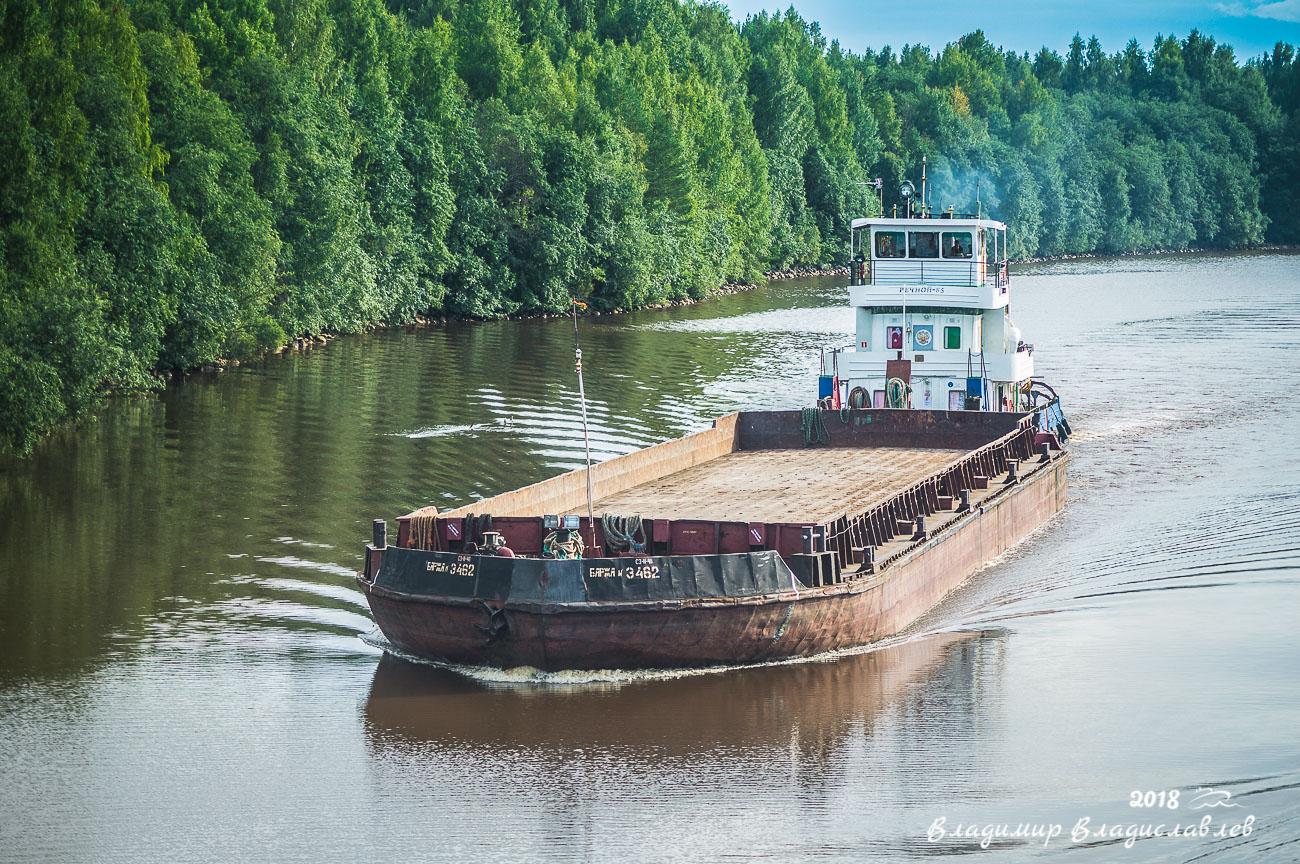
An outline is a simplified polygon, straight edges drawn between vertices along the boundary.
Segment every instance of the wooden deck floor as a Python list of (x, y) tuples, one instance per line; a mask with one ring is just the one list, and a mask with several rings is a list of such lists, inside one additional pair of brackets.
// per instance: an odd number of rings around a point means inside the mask
[(928, 476), (966, 454), (966, 450), (889, 448), (841, 449), (810, 448), (806, 449), (739, 451), (595, 501), (595, 514), (640, 515), (646, 518), (672, 518), (758, 522), (823, 522), (844, 512), (856, 512)]

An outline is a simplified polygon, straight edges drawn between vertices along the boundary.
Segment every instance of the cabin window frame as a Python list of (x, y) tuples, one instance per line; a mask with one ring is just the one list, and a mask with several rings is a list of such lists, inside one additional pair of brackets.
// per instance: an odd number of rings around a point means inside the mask
[[(872, 258), (876, 260), (894, 260), (907, 258), (907, 232), (903, 230), (882, 230), (873, 230), (871, 248)], [(896, 243), (896, 251), (900, 254), (886, 255), (881, 253), (881, 241), (887, 237), (891, 238), (891, 242)]]
[[(919, 260), (940, 260), (940, 230), (907, 230), (907, 258)], [(917, 254), (917, 247), (916, 238), (926, 236), (933, 237), (933, 254)]]
[[(975, 257), (973, 232), (967, 230), (940, 231), (940, 251), (943, 258), (947, 260), (964, 261), (973, 261)], [(965, 236), (966, 255), (952, 255), (948, 254), (952, 239)]]

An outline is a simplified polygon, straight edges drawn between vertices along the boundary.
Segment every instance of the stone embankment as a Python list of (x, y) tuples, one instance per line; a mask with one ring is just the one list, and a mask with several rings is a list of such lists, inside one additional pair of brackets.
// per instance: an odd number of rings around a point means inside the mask
[(803, 278), (827, 276), (848, 276), (850, 271), (848, 266), (823, 265), (819, 266), (804, 265), (782, 270), (771, 271), (764, 275), (770, 280)]

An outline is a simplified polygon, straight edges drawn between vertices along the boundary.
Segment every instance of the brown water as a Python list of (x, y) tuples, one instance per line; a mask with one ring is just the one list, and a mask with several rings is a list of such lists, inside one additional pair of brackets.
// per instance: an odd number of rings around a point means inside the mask
[[(491, 495), (578, 465), (582, 449), (567, 321), (509, 322), (364, 336), (113, 405), (20, 463), (0, 463), (0, 858), (22, 861), (895, 861), (965, 852), (987, 861), (1294, 861), (1300, 857), (1300, 293), (1300, 257), (1282, 255), (1200, 255), (1021, 267), (1013, 283), (1014, 319), (1036, 346), (1037, 370), (1057, 385), (1076, 430), (1070, 507), (884, 650), (830, 660), (700, 675), (479, 673), (422, 666), (384, 656), (352, 577), (371, 519)], [(797, 407), (812, 398), (817, 347), (851, 341), (852, 317), (833, 281), (792, 282), (694, 307), (591, 320), (581, 325), (597, 454), (604, 458), (703, 427), (712, 416), (745, 407)], [(1212, 815), (1211, 836), (1071, 839), (1071, 828), (1193, 823)], [(961, 830), (1062, 828), (1053, 839), (951, 837)], [(1179, 809), (1129, 807), (1132, 792), (1179, 790)], [(1252, 815), (1250, 836), (1212, 836)], [(940, 818), (947, 836), (926, 836)]]

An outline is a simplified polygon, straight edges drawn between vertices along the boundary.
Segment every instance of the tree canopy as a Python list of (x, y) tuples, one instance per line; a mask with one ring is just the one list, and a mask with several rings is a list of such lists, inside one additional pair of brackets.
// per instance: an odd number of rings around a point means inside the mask
[(1204, 33), (1156, 37), (1149, 51), (1134, 40), (1113, 54), (1076, 34), (1066, 51), (1008, 52), (977, 31), (938, 51), (916, 45), (852, 53), (793, 10), (736, 23), (719, 3), (653, 0), (0, 0), (0, 440), (21, 452), (106, 391), (150, 386), (157, 373), (279, 346), (292, 337), (436, 314), (484, 317), (563, 310), (573, 295), (603, 310), (701, 296), (727, 280), (754, 280), (770, 269), (846, 260), (848, 221), (880, 209), (872, 177), (893, 189), (927, 154), (938, 208), (972, 209), (977, 182), (987, 209), (1010, 223), (1013, 256), (1191, 247), (1230, 248), (1300, 240), (1300, 224), (1286, 203), (1300, 187), (1300, 74), (1292, 45), (1244, 63)]

